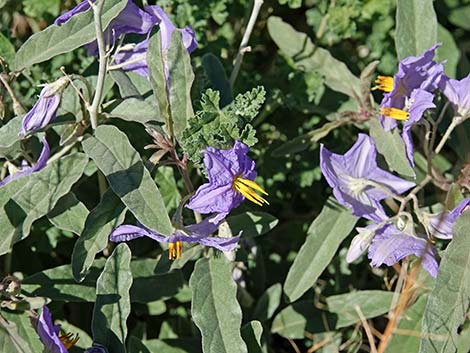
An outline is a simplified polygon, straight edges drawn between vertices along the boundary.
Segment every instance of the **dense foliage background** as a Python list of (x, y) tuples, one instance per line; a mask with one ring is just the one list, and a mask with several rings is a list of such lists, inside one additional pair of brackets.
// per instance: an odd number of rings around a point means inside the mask
[[(0, 244), (0, 276), (14, 275), (21, 284), (21, 295), (14, 291), (10, 276), (3, 281), (0, 320), (0, 351), (5, 352), (41, 352), (43, 348), (29, 322), (32, 312), (46, 304), (65, 330), (80, 333), (80, 340), (69, 352), (82, 352), (94, 342), (107, 342), (108, 353), (125, 352), (124, 341), (129, 353), (258, 352), (373, 352), (386, 335), (389, 339), (387, 353), (419, 351), (421, 323), (434, 280), (423, 271), (412, 272), (411, 259), (390, 267), (371, 268), (366, 255), (349, 265), (345, 259), (356, 219), (330, 199), (331, 190), (322, 176), (319, 164), (319, 142), (342, 154), (353, 144), (358, 133), (372, 131), (376, 113), (370, 90), (377, 74), (394, 75), (400, 56), (417, 55), (434, 43), (426, 29), (429, 23), (437, 25), (437, 40), (443, 43), (436, 61), (446, 60), (446, 74), (459, 79), (470, 73), (470, 0), (401, 0), (265, 0), (262, 6), (238, 75), (232, 89), (228, 81), (254, 1), (244, 0), (163, 0), (156, 3), (164, 8), (178, 27), (192, 26), (199, 44), (190, 57), (195, 77), (191, 90), (192, 104), (197, 114), (181, 137), (178, 155), (189, 154), (188, 172), (195, 187), (205, 182), (200, 152), (207, 144), (226, 149), (237, 138), (251, 146), (250, 156), (257, 162), (258, 181), (269, 194), (269, 205), (262, 208), (246, 201), (227, 218), (228, 226), (220, 231), (232, 235), (243, 229), (241, 245), (229, 263), (221, 253), (203, 250), (200, 246), (185, 249), (182, 258), (170, 263), (165, 247), (145, 238), (128, 243), (130, 250), (109, 243), (104, 250), (99, 247), (114, 225), (135, 220), (112, 190), (106, 190), (117, 161), (96, 162), (101, 152), (84, 139), (94, 132), (80, 123), (85, 111), (71, 85), (64, 91), (56, 122), (38, 136), (46, 135), (54, 153), (67, 155), (61, 167), (70, 177), (65, 187), (57, 170), (50, 171), (50, 185), (31, 176), (23, 178), (24, 204), (8, 201), (20, 186), (0, 189), (2, 209)], [(37, 136), (23, 141), (18, 135), (22, 114), (33, 106), (41, 89), (38, 84), (51, 82), (67, 74), (80, 74), (95, 87), (98, 61), (82, 47), (45, 60), (33, 61), (40, 51), (15, 55), (29, 37), (50, 25), (59, 14), (77, 5), (73, 0), (0, 0), (0, 53), (4, 75), (22, 106), (15, 105), (3, 85), (0, 94), (0, 153), (5, 177), (9, 161), (36, 160), (42, 147)], [(106, 77), (101, 124), (95, 137), (115, 153), (116, 161), (128, 158), (148, 166), (170, 216), (175, 212), (186, 191), (183, 179), (174, 165), (150, 167), (154, 150), (143, 148), (153, 142), (144, 124), (163, 125), (149, 81), (117, 70)], [(434, 210), (454, 204), (470, 191), (469, 122), (458, 127), (443, 152), (436, 157), (434, 164), (440, 179), (417, 193), (421, 204)], [(469, 276), (467, 272), (458, 284), (458, 297), (439, 304), (442, 310), (458, 301), (463, 314), (452, 323), (468, 320)], [(470, 352), (470, 333), (468, 321), (455, 331), (452, 342), (435, 352)], [(422, 181), (428, 170), (423, 150), (417, 142), (416, 182)], [(312, 42), (325, 60), (311, 60)], [(119, 307), (106, 307), (113, 295), (118, 297)], [(458, 261), (469, 264), (468, 246)], [(156, 217), (165, 210), (152, 209), (145, 216)], [(377, 104), (383, 93), (371, 91)], [(449, 242), (436, 242), (442, 252)], [(419, 131), (414, 138), (424, 140), (426, 135)], [(400, 18), (396, 2), (405, 8)], [(141, 6), (155, 1), (135, 1)], [(231, 319), (242, 318), (241, 327)], [(75, 83), (86, 93), (80, 80)], [(185, 210), (186, 219), (194, 216)]]

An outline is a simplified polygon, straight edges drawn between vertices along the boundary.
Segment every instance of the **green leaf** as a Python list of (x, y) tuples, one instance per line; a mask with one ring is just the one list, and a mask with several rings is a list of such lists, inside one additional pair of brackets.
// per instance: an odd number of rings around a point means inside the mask
[(253, 318), (258, 320), (264, 322), (270, 319), (279, 306), (280, 304), (282, 292), (282, 287), (280, 283), (276, 283), (267, 289), (260, 298), (257, 303), (253, 314)]
[(43, 0), (39, 1), (35, 0), (23, 0), (23, 5), (25, 14), (30, 17), (37, 19), (44, 19), (45, 14), (49, 14), (55, 17), (59, 15), (60, 11), (60, 7), (61, 1), (59, 0)]
[(142, 342), (137, 338), (131, 335), (128, 341), (128, 353), (153, 353), (145, 346), (146, 345)]
[(1, 57), (9, 64), (7, 65), (12, 65), (15, 55), (15, 48), (14, 46), (6, 36), (2, 33), (0, 33), (0, 49)]
[(95, 131), (95, 136), (87, 139), (82, 143), (85, 151), (94, 161), (98, 167), (105, 175), (113, 191), (120, 197), (122, 201), (141, 223), (147, 227), (163, 234), (170, 235), (173, 229), (164, 204), (161, 194), (152, 179), (149, 172), (145, 167), (136, 150), (132, 147), (125, 134), (113, 126), (107, 125), (101, 125)]
[(342, 241), (347, 237), (357, 222), (358, 218), (352, 215), (351, 211), (341, 206), (330, 197), (320, 214), (313, 222), (308, 230), (306, 242), (302, 246), (293, 263), (288, 273), (284, 286), (284, 291), (292, 303), (303, 295), (315, 282), (332, 259)]
[(192, 303), (191, 310), (194, 322), (201, 332), (202, 338), (202, 344), (204, 353), (247, 353), (247, 348), (241, 337), (240, 330), (242, 315), (241, 309), (236, 298), (236, 285), (232, 279), (230, 263), (223, 257), (217, 258), (204, 258), (197, 261), (189, 282), (192, 292)]
[(93, 338), (94, 341), (106, 347), (110, 351), (114, 353), (126, 353), (125, 346), (124, 346), (127, 334), (127, 327), (126, 322), (130, 312), (130, 297), (129, 293), (132, 282), (132, 276), (130, 270), (130, 265), (131, 253), (129, 248), (125, 243), (121, 243), (115, 249), (112, 254), (107, 260), (103, 271), (97, 281), (96, 288), (96, 300), (93, 312), (92, 326)]
[(400, 321), (392, 336), (391, 340), (387, 348), (387, 353), (419, 352), (419, 342), (420, 340), (419, 335), (421, 331), (421, 323), (428, 298), (428, 294), (426, 294), (419, 297), (419, 299), (401, 315)]
[(437, 41), (437, 18), (433, 6), (433, 0), (397, 0), (396, 22), (395, 45), (399, 60), (406, 58), (404, 57), (421, 55), (424, 51), (434, 45)]
[(151, 353), (161, 353), (159, 352), (168, 353), (201, 353), (201, 344), (200, 340), (189, 338), (185, 339), (155, 339), (144, 341), (145, 346), (149, 349)]
[(468, 20), (468, 19), (470, 15), (470, 5), (466, 5), (468, 6), (462, 6), (452, 9), (448, 18), (449, 22), (453, 24), (458, 27), (460, 27), (466, 30), (470, 30), (470, 24)]
[(436, 60), (440, 62), (447, 60), (444, 66), (446, 75), (452, 78), (456, 78), (457, 67), (460, 57), (460, 51), (452, 35), (446, 28), (439, 24), (438, 23), (437, 36), (437, 41), (443, 44), (438, 48), (437, 53), (437, 58)]
[(110, 71), (109, 75), (112, 79), (118, 86), (120, 94), (123, 99), (126, 98), (132, 97), (136, 98), (144, 96), (150, 96), (152, 88), (148, 80), (144, 77), (140, 75), (130, 72), (119, 70)]
[(243, 237), (252, 237), (262, 235), (268, 232), (274, 228), (278, 223), (278, 219), (271, 215), (267, 213), (263, 212), (245, 212), (235, 216), (229, 216), (226, 220), (231, 231), (232, 235), (236, 235), (241, 232)]
[(0, 193), (0, 203), (5, 211), (0, 213), (0, 226), (3, 232), (0, 247), (0, 255), (9, 252), (15, 243), (25, 238), (29, 235), (33, 222), (49, 213), (55, 206), (61, 197), (67, 194), (83, 173), (89, 159), (84, 154), (80, 153), (74, 153), (55, 161), (39, 172), (14, 180), (2, 187), (2, 193)]
[(434, 287), (429, 296), (422, 322), (422, 338), (420, 344), (420, 353), (447, 352), (455, 352), (457, 348), (458, 328), (464, 321), (466, 317), (470, 302), (470, 253), (468, 250), (470, 247), (470, 238), (467, 231), (470, 227), (470, 212), (466, 211), (459, 218), (453, 228), (453, 239), (447, 247), (441, 262), (437, 278)]
[(144, 124), (148, 122), (155, 121), (163, 122), (155, 109), (155, 101), (153, 97), (144, 100), (144, 99), (134, 97), (130, 97), (125, 99), (117, 99), (107, 103), (104, 109), (106, 116), (113, 118), (119, 118), (128, 121), (135, 121)]
[(114, 228), (123, 222), (125, 215), (125, 207), (121, 201), (110, 188), (103, 195), (101, 201), (97, 207), (90, 212), (86, 220), (83, 232), (75, 244), (72, 256), (72, 266), (74, 278), (79, 282), (83, 281), (92, 265), (95, 258), (96, 254), (103, 250), (107, 245), (109, 235)]
[[(57, 55), (69, 52), (86, 44), (91, 42), (96, 38), (95, 27), (93, 19), (93, 12), (90, 10), (83, 13), (76, 14), (65, 23), (59, 26), (55, 25), (51, 25), (42, 31), (31, 36), (22, 46), (18, 51), (15, 58), (15, 71), (19, 71), (32, 65), (38, 63), (45, 61)], [(102, 27), (106, 28), (113, 19), (118, 16), (127, 4), (127, 1), (121, 0), (105, 0), (102, 13)]]
[(315, 308), (313, 301), (300, 301), (284, 308), (281, 312), (277, 314), (273, 321), (271, 328), (271, 333), (276, 333), (286, 338), (297, 339), (301, 339), (305, 337), (303, 332), (317, 333), (329, 331), (330, 329), (335, 327), (335, 320), (333, 316), (327, 312)]
[(386, 314), (391, 308), (392, 310), (391, 304), (394, 293), (390, 292), (375, 290), (364, 290), (350, 293), (332, 296), (326, 298), (329, 311), (337, 315), (336, 328), (341, 328), (352, 325), (360, 320), (356, 308), (357, 306), (366, 318), (371, 318)]
[(0, 128), (0, 156), (8, 156), (16, 152), (21, 151), (21, 142), (20, 144), (21, 139), (18, 134), (21, 128), (22, 124), (22, 117), (15, 117), (6, 124)]
[(370, 135), (375, 141), (377, 150), (385, 159), (391, 171), (395, 171), (402, 175), (414, 177), (415, 173), (406, 156), (405, 145), (397, 129), (392, 130), (394, 131), (385, 131), (377, 120), (372, 119), (370, 122)]
[[(16, 345), (22, 347), (17, 352), (24, 353), (29, 352), (33, 353), (42, 351), (43, 346), (39, 339), (39, 337), (32, 325), (27, 313), (23, 312), (17, 312), (3, 311), (2, 309), (1, 315), (8, 323), (7, 328), (6, 328), (10, 336), (9, 339)], [(7, 349), (0, 343), (0, 352), (15, 352), (17, 351)], [(3, 336), (3, 330), (0, 322), (0, 336)], [(3, 321), (1, 317), (0, 321)]]
[(164, 202), (166, 207), (169, 212), (176, 209), (179, 205), (181, 200), (181, 196), (178, 188), (174, 174), (173, 168), (166, 166), (159, 166), (155, 175), (155, 181), (161, 191)]
[(261, 346), (261, 338), (263, 331), (263, 327), (260, 322), (255, 320), (256, 321), (251, 321), (242, 327), (241, 332), (242, 337), (246, 344), (247, 345), (248, 353), (263, 353)]
[(298, 69), (308, 72), (311, 71), (317, 71), (323, 75), (325, 79), (325, 84), (333, 90), (347, 95), (355, 99), (360, 97), (360, 80), (354, 75), (351, 72), (344, 63), (334, 58), (327, 50), (315, 46), (305, 33), (296, 31), (293, 27), (285, 22), (280, 17), (271, 16), (268, 20), (268, 30), (271, 37), (284, 55), (292, 59)]
[(63, 230), (72, 232), (78, 235), (82, 233), (88, 213), (88, 210), (84, 204), (78, 200), (73, 192), (69, 192), (59, 200), (54, 208), (48, 215), (49, 220), (58, 228)]
[(202, 65), (205, 73), (211, 85), (210, 87), (215, 90), (219, 91), (220, 95), (220, 105), (222, 108), (227, 105), (233, 101), (233, 94), (231, 86), (224, 69), (222, 64), (218, 58), (212, 53), (207, 53), (202, 58)]
[(31, 347), (25, 339), (21, 334), (18, 325), (14, 321), (6, 320), (3, 316), (3, 311), (0, 315), (0, 348), (2, 352), (21, 353), (33, 353)]

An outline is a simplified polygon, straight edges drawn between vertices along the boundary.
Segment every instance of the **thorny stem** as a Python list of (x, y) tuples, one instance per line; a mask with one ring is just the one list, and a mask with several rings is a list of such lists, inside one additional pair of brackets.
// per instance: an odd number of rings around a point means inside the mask
[(103, 34), (101, 16), (102, 11), (105, 0), (102, 0), (96, 3), (94, 3), (88, 0), (93, 11), (94, 17), (95, 28), (97, 40), (99, 56), (99, 66), (98, 75), (95, 93), (91, 106), (88, 107), (92, 129), (95, 130), (97, 126), (98, 122), (98, 110), (102, 100), (105, 77), (107, 69), (107, 62), (108, 58), (106, 52)]
[(15, 115), (18, 116), (24, 115), (26, 111), (20, 102), (17, 98), (8, 81), (8, 75), (4, 73), (0, 74), (0, 80), (3, 85), (6, 89), (13, 103), (13, 110)]
[(233, 87), (239, 72), (243, 58), (245, 52), (252, 50), (248, 45), (249, 40), (255, 24), (261, 7), (263, 3), (263, 0), (254, 0), (253, 8), (250, 16), (249, 21), (241, 42), (235, 61), (234, 67), (230, 77), (230, 86)]

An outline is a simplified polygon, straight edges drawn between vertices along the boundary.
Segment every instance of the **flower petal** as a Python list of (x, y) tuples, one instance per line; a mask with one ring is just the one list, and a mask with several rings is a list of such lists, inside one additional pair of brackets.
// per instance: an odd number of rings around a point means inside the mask
[(113, 230), (109, 237), (110, 241), (117, 242), (129, 241), (137, 238), (144, 237), (148, 237), (152, 239), (160, 242), (165, 241), (167, 237), (153, 231), (143, 226), (125, 225), (121, 225)]

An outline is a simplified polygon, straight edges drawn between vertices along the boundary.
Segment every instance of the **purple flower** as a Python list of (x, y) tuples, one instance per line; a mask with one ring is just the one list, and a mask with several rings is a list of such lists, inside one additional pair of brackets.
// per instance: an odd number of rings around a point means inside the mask
[(375, 235), (369, 248), (368, 256), (371, 261), (372, 266), (377, 267), (383, 264), (390, 266), (398, 262), (405, 257), (413, 254), (421, 258), (421, 264), (426, 271), (433, 277), (437, 277), (438, 265), (436, 258), (436, 252), (434, 248), (429, 242), (422, 238), (401, 231), (393, 225), (388, 225), (378, 230)]
[(23, 166), (15, 173), (8, 176), (0, 181), (0, 188), (13, 180), (29, 175), (35, 172), (39, 171), (45, 167), (49, 158), (50, 154), (50, 149), (46, 139), (42, 139), (43, 148), (36, 164), (32, 166)]
[(43, 128), (50, 122), (55, 119), (57, 110), (60, 104), (62, 91), (65, 89), (69, 82), (65, 76), (53, 82), (44, 86), (37, 101), (28, 113), (24, 116), (20, 133), (20, 135), (27, 135), (27, 134)]
[(88, 348), (85, 352), (86, 353), (108, 353), (107, 349), (104, 346), (94, 343), (92, 347)]
[(453, 210), (435, 214), (430, 214), (424, 213), (425, 225), (428, 231), (433, 237), (443, 239), (451, 239), (453, 236), (453, 227), (455, 223), (462, 213), (470, 208), (470, 198), (466, 198), (457, 205)]
[(68, 353), (68, 349), (69, 349), (75, 345), (79, 339), (78, 335), (74, 336), (70, 333), (59, 336), (60, 330), (60, 325), (54, 325), (49, 309), (45, 306), (44, 306), (36, 324), (36, 331), (38, 334), (41, 341), (45, 347), (45, 353)]
[(393, 194), (398, 195), (406, 191), (415, 185), (415, 184), (395, 176), (388, 172), (378, 168), (376, 161), (376, 149), (373, 140), (368, 136), (364, 134), (359, 134), (358, 141), (343, 155), (335, 154), (326, 149), (322, 143), (320, 150), (320, 165), (322, 172), (328, 183), (333, 189), (333, 193), (338, 201), (343, 205), (352, 209), (354, 215), (367, 218), (379, 222), (388, 218), (385, 213), (379, 201)]
[(262, 196), (258, 195), (255, 191), (268, 195), (258, 184), (253, 181), (256, 177), (255, 166), (255, 162), (247, 156), (249, 150), (248, 146), (237, 140), (233, 147), (227, 150), (222, 150), (211, 147), (207, 147), (204, 152), (204, 162), (208, 175), (209, 182), (202, 185), (191, 198), (186, 207), (203, 214), (214, 213), (218, 213), (225, 216), (233, 209), (239, 206), (245, 198), (261, 206), (268, 203)]
[(446, 77), (440, 81), (440, 88), (443, 92), (452, 105), (456, 113), (464, 119), (470, 117), (470, 75), (460, 80), (457, 80)]
[[(61, 25), (67, 22), (70, 18), (79, 13), (87, 11), (90, 7), (89, 1), (87, 0), (83, 0), (83, 1), (72, 9), (60, 15), (60, 16), (55, 19), (54, 24), (59, 25)], [(93, 3), (96, 0), (92, 0)]]
[(419, 56), (411, 56), (400, 61), (397, 74), (393, 78), (385, 76), (379, 76), (376, 82), (378, 88), (386, 92), (381, 103), (381, 114), (379, 118), (383, 128), (388, 131), (398, 126), (395, 119), (405, 121), (408, 117), (406, 107), (409, 106), (408, 100), (415, 89), (420, 89), (432, 92), (437, 88), (440, 81), (443, 76), (443, 65), (436, 63), (433, 59), (436, 50), (440, 45), (439, 42)]
[(228, 252), (234, 249), (238, 243), (240, 235), (234, 237), (228, 238), (212, 237), (211, 235), (217, 228), (222, 219), (218, 215), (214, 218), (218, 220), (215, 224), (213, 218), (207, 218), (198, 224), (187, 226), (182, 229), (176, 229), (171, 236), (165, 236), (154, 231), (142, 225), (137, 226), (131, 225), (122, 225), (113, 230), (110, 236), (110, 241), (117, 242), (127, 241), (142, 237), (148, 237), (156, 241), (168, 243), (169, 253), (169, 259), (171, 260), (180, 258), (182, 251), (182, 243), (196, 243), (217, 249), (224, 252)]
[[(161, 39), (162, 51), (165, 52), (169, 49), (172, 35), (175, 30), (181, 32), (183, 44), (188, 51), (189, 54), (197, 48), (197, 42), (195, 38), (195, 34), (191, 27), (187, 26), (181, 29), (176, 28), (164, 11), (157, 5), (145, 6), (145, 11), (154, 18), (155, 23), (159, 24)], [(141, 42), (135, 45), (128, 45), (120, 49), (118, 53), (114, 57), (115, 62), (125, 70), (132, 71), (143, 76), (148, 77), (148, 71), (146, 59), (146, 55), (149, 43), (149, 39), (148, 37)], [(167, 82), (168, 80), (168, 68), (166, 68)]]

